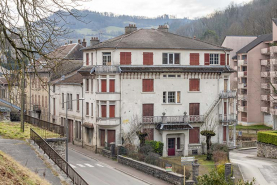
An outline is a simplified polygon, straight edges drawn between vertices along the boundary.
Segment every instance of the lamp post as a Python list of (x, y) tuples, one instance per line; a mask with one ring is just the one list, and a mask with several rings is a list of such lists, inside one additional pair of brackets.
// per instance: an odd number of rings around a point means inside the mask
[[(67, 115), (68, 109), (68, 104), (69, 100), (68, 100), (65, 102), (62, 103), (66, 103), (66, 162), (68, 162), (68, 119)], [(77, 101), (82, 100), (83, 102), (84, 98), (78, 98), (80, 99), (70, 100), (72, 102), (73, 101)], [(83, 110), (83, 107), (82, 108)]]

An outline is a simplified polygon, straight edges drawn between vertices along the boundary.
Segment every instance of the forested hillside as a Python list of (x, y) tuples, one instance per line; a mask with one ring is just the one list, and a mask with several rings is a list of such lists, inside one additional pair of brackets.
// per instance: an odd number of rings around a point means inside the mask
[(211, 43), (220, 44), (223, 40), (226, 35), (259, 35), (273, 32), (271, 31), (272, 24), (272, 18), (277, 17), (277, 0), (253, 0), (252, 2), (242, 5), (230, 4), (225, 10), (221, 11), (217, 11), (210, 15), (193, 21), (185, 25), (180, 26), (176, 31), (177, 34), (190, 37), (196, 36), (197, 38)]

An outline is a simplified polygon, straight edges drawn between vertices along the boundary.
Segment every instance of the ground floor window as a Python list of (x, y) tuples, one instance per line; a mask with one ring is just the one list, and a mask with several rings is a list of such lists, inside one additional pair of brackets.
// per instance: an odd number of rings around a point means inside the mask
[(80, 140), (81, 140), (81, 122), (79, 121), (75, 121), (75, 139)]

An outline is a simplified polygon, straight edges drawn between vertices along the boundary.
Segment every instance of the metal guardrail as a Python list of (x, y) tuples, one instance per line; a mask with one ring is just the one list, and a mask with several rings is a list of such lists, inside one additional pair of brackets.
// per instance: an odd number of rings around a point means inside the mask
[(49, 157), (67, 176), (71, 179), (74, 185), (88, 185), (88, 183), (71, 167), (55, 150), (39, 135), (31, 128), (30, 129), (30, 136), (31, 140), (33, 140)]
[(33, 125), (43, 129), (46, 130), (53, 132), (62, 136), (66, 135), (65, 134), (64, 130), (64, 126), (59, 125), (45, 121), (41, 120), (37, 118), (32, 117), (27, 115), (25, 115), (25, 122), (29, 123)]

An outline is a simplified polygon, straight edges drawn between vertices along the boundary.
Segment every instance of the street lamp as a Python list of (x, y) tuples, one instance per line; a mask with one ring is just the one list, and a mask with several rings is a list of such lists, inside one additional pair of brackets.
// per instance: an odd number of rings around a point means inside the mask
[[(68, 119), (67, 115), (68, 109), (68, 102), (77, 101), (82, 100), (83, 102), (84, 98), (80, 98), (78, 99), (68, 101), (70, 100), (65, 101), (67, 102), (62, 102), (63, 104), (66, 103), (66, 162), (68, 162)], [(83, 110), (83, 107), (82, 108)]]

